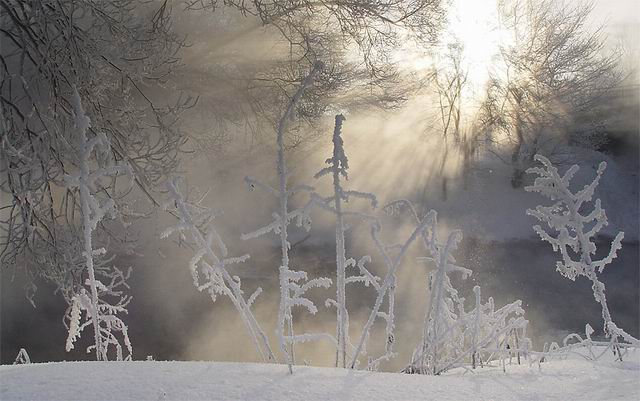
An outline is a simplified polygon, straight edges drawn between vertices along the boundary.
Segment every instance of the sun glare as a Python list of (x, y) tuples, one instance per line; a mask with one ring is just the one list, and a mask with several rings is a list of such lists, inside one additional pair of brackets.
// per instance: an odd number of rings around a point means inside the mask
[(458, 41), (463, 45), (463, 69), (467, 71), (470, 89), (474, 91), (482, 87), (488, 78), (489, 71), (493, 58), (499, 51), (502, 33), (498, 26), (498, 17), (496, 0), (453, 0), (452, 8), (449, 17), (449, 25), (444, 39), (446, 44)]
[(461, 44), (463, 48), (462, 61), (462, 68), (467, 74), (467, 84), (465, 90), (465, 97), (472, 98), (482, 89), (488, 78), (493, 58), (499, 51), (500, 43), (506, 40), (504, 31), (499, 28), (497, 6), (497, 0), (451, 0), (451, 6), (448, 11), (448, 23), (441, 37), (440, 46), (429, 54), (424, 53), (417, 49), (402, 49), (398, 57), (399, 61), (410, 69), (417, 71), (424, 70), (435, 66), (436, 68), (443, 67), (446, 63), (444, 56), (449, 45), (456, 43)]

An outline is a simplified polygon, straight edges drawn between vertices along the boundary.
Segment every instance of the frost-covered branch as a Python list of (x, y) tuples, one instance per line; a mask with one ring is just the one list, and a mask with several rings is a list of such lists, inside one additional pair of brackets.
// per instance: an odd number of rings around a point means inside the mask
[(601, 305), (605, 335), (618, 337), (619, 333), (611, 331), (612, 321), (605, 294), (605, 286), (597, 276), (617, 256), (617, 252), (622, 246), (623, 232), (619, 232), (612, 242), (607, 256), (599, 260), (593, 260), (596, 250), (595, 236), (608, 222), (605, 211), (601, 206), (600, 199), (596, 199), (591, 213), (585, 211), (592, 198), (606, 167), (606, 162), (601, 162), (598, 167), (595, 178), (580, 190), (574, 193), (570, 187), (571, 180), (580, 168), (574, 164), (564, 175), (560, 175), (557, 168), (544, 156), (536, 155), (535, 160), (542, 164), (542, 167), (533, 167), (526, 171), (537, 176), (532, 186), (527, 186), (525, 190), (539, 193), (554, 202), (551, 206), (539, 206), (532, 210), (527, 210), (527, 214), (535, 217), (549, 227), (545, 229), (538, 225), (533, 227), (542, 240), (549, 242), (554, 250), (561, 254), (563, 260), (556, 263), (556, 270), (562, 275), (572, 280), (579, 276), (584, 276), (591, 280), (594, 298)]
[[(69, 332), (65, 348), (67, 352), (73, 349), (75, 341), (79, 338), (83, 330), (89, 326), (98, 327), (98, 341), (87, 349), (87, 353), (94, 349), (98, 354), (97, 360), (108, 360), (108, 352), (111, 345), (115, 351), (117, 361), (132, 359), (132, 348), (128, 334), (128, 328), (118, 314), (127, 314), (127, 307), (131, 300), (131, 296), (125, 295), (123, 290), (130, 287), (125, 283), (131, 273), (131, 268), (123, 271), (114, 267), (110, 270), (100, 269), (99, 273), (104, 282), (96, 278), (95, 283), (98, 303), (95, 309), (90, 292), (84, 287), (72, 298), (70, 306), (67, 311), (68, 325)], [(93, 288), (89, 279), (85, 283), (85, 287)], [(123, 343), (129, 355), (123, 355)], [(115, 334), (121, 332), (122, 343)], [(114, 302), (107, 302), (110, 297)]]
[(175, 232), (189, 234), (196, 248), (195, 254), (189, 264), (195, 287), (200, 291), (207, 291), (214, 303), (218, 295), (223, 295), (228, 297), (236, 308), (248, 331), (258, 353), (264, 361), (275, 361), (275, 357), (272, 351), (266, 335), (255, 318), (251, 310), (251, 306), (262, 291), (259, 286), (247, 301), (242, 290), (240, 278), (229, 273), (228, 266), (244, 262), (249, 258), (249, 254), (238, 257), (229, 257), (227, 248), (213, 223), (216, 212), (196, 204), (189, 204), (178, 190), (178, 179), (176, 178), (167, 182), (167, 188), (179, 220), (177, 225), (164, 231), (160, 237), (165, 238)]
[(321, 208), (330, 212), (335, 216), (336, 222), (335, 228), (336, 248), (336, 286), (337, 292), (335, 301), (331, 300), (330, 304), (336, 307), (337, 314), (336, 335), (337, 343), (336, 366), (347, 367), (347, 350), (351, 343), (348, 331), (349, 324), (346, 300), (346, 283), (364, 282), (367, 286), (371, 283), (377, 282), (378, 278), (372, 276), (364, 266), (364, 260), (371, 260), (367, 255), (357, 264), (362, 276), (347, 277), (345, 269), (349, 266), (355, 266), (355, 261), (348, 263), (346, 256), (345, 243), (345, 232), (347, 228), (345, 218), (349, 216), (356, 216), (368, 220), (376, 220), (371, 216), (356, 212), (348, 212), (343, 209), (343, 202), (347, 202), (352, 198), (361, 198), (369, 200), (374, 208), (378, 202), (374, 194), (350, 190), (344, 190), (341, 178), (348, 179), (348, 159), (345, 152), (343, 140), (341, 136), (343, 123), (346, 119), (343, 114), (335, 115), (335, 125), (332, 139), (333, 145), (333, 152), (332, 157), (326, 160), (327, 167), (323, 168), (315, 174), (314, 178), (318, 179), (324, 176), (331, 176), (333, 183), (333, 193), (331, 197), (323, 198), (315, 193), (313, 199)]
[(242, 235), (242, 239), (256, 238), (272, 232), (280, 236), (281, 262), (278, 270), (279, 278), (280, 296), (276, 332), (279, 342), (280, 350), (291, 374), (293, 371), (292, 366), (295, 362), (294, 353), (294, 346), (296, 342), (319, 338), (317, 335), (309, 336), (302, 334), (294, 334), (292, 309), (295, 305), (305, 307), (310, 313), (315, 314), (317, 309), (311, 301), (304, 296), (307, 290), (316, 287), (330, 287), (330, 279), (320, 278), (307, 281), (307, 276), (305, 272), (292, 270), (289, 265), (289, 252), (291, 245), (288, 238), (288, 226), (294, 219), (298, 226), (309, 230), (311, 221), (309, 213), (314, 203), (313, 199), (299, 209), (289, 211), (289, 201), (291, 196), (298, 192), (311, 192), (312, 188), (305, 185), (300, 185), (289, 188), (287, 182), (289, 175), (286, 164), (284, 139), (288, 121), (292, 116), (294, 108), (305, 90), (312, 85), (316, 76), (324, 67), (323, 62), (316, 62), (315, 66), (304, 79), (296, 92), (289, 102), (285, 111), (279, 121), (276, 134), (277, 154), (276, 169), (279, 181), (279, 185), (277, 189), (249, 177), (245, 179), (251, 188), (258, 188), (275, 196), (279, 203), (278, 211), (272, 214), (273, 218), (272, 222), (251, 233)]
[[(400, 246), (395, 257), (391, 257), (388, 252), (388, 248), (383, 245), (379, 238), (379, 233), (381, 229), (379, 224), (372, 225), (371, 234), (377, 249), (381, 254), (388, 269), (385, 277), (379, 287), (376, 287), (378, 293), (372, 310), (360, 336), (356, 349), (352, 357), (350, 365), (352, 369), (356, 366), (360, 354), (363, 350), (370, 333), (371, 328), (376, 318), (382, 316), (385, 320), (387, 334), (392, 333), (394, 328), (393, 301), (396, 279), (396, 273), (410, 245), (427, 230), (430, 223), (435, 217), (435, 212), (431, 211), (419, 221), (419, 223), (407, 240)], [(389, 297), (388, 303), (390, 307), (389, 312), (385, 315), (380, 315), (380, 309), (385, 296)], [(385, 358), (389, 357), (392, 353), (392, 346), (395, 339), (387, 337), (387, 346), (385, 348)]]
[[(85, 266), (89, 277), (84, 284), (89, 290), (83, 289), (72, 297), (71, 314), (66, 350), (73, 349), (73, 343), (85, 326), (92, 325), (94, 333), (94, 344), (90, 349), (96, 349), (96, 360), (107, 360), (107, 352), (110, 344), (115, 346), (118, 360), (122, 360), (122, 347), (112, 331), (121, 331), (130, 358), (131, 349), (126, 326), (117, 314), (127, 312), (125, 308), (131, 299), (115, 289), (121, 286), (126, 286), (125, 280), (129, 275), (128, 271), (126, 275), (113, 266), (112, 272), (102, 272), (112, 282), (107, 286), (96, 278), (96, 270), (94, 266), (94, 258), (106, 252), (103, 248), (94, 251), (92, 240), (93, 232), (101, 220), (108, 215), (115, 217), (116, 211), (112, 198), (102, 202), (95, 196), (101, 179), (126, 174), (133, 175), (128, 165), (120, 163), (109, 164), (110, 144), (106, 136), (101, 133), (90, 139), (86, 136), (91, 124), (89, 117), (85, 114), (77, 88), (74, 85), (72, 100), (73, 114), (79, 152), (79, 172), (65, 176), (67, 189), (79, 189), (82, 218)], [(107, 303), (101, 296), (114, 296), (119, 299), (115, 305)], [(86, 321), (80, 326), (81, 310), (85, 311)], [(96, 160), (97, 168), (92, 168), (92, 157)]]

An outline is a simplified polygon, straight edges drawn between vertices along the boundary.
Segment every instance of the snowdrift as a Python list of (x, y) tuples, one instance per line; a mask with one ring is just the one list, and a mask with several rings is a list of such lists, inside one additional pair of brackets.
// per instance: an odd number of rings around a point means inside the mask
[(129, 362), (66, 362), (0, 366), (0, 399), (5, 400), (270, 400), (515, 400), (640, 400), (640, 351), (635, 351), (623, 362), (614, 362), (612, 356), (594, 363), (576, 355), (564, 360), (553, 360), (540, 364), (506, 365), (506, 373), (498, 366), (479, 368), (474, 371), (456, 370), (441, 376), (429, 376), (296, 366), (292, 376), (285, 365), (212, 362), (139, 361)]

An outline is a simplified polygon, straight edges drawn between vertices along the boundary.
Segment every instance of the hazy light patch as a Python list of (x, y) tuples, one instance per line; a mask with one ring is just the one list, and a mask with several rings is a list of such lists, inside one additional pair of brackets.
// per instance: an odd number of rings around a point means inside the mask
[(473, 1), (453, 0), (452, 8), (449, 20), (448, 42), (451, 43), (457, 40), (463, 45), (463, 68), (468, 71), (468, 81), (473, 91), (480, 88), (486, 83), (494, 57), (499, 53), (500, 44), (506, 39), (506, 32), (498, 27), (499, 18), (496, 0), (479, 0)]
[(442, 34), (439, 45), (434, 49), (427, 51), (408, 41), (405, 46), (396, 52), (395, 59), (403, 69), (413, 72), (424, 72), (438, 70), (443, 70), (450, 67), (451, 60), (447, 59), (448, 48), (453, 45), (458, 44), (462, 46), (461, 70), (468, 76), (463, 91), (463, 101), (469, 104), (473, 104), (483, 89), (489, 77), (490, 71), (496, 70), (495, 62), (501, 46), (509, 42), (509, 33), (504, 29), (500, 29), (497, 0), (452, 0), (448, 13), (448, 22)]

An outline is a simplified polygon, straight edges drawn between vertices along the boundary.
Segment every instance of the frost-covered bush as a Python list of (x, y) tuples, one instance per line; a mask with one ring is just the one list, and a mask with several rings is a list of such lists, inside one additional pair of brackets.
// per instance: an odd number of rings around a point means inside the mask
[(195, 287), (200, 291), (206, 291), (215, 303), (218, 295), (226, 296), (230, 299), (240, 315), (247, 329), (258, 352), (264, 361), (275, 361), (275, 357), (270, 346), (268, 339), (252, 312), (250, 308), (262, 291), (260, 286), (246, 300), (242, 289), (240, 277), (230, 274), (229, 269), (232, 265), (244, 262), (249, 259), (249, 255), (243, 255), (239, 257), (229, 257), (226, 245), (217, 231), (213, 223), (216, 216), (216, 211), (200, 205), (199, 202), (191, 203), (186, 201), (178, 189), (178, 178), (166, 182), (171, 200), (166, 206), (175, 205), (174, 213), (179, 217), (179, 223), (174, 227), (167, 229), (161, 234), (161, 238), (166, 238), (176, 231), (186, 241), (185, 233), (189, 235), (195, 249), (195, 254), (189, 264)]
[(532, 346), (531, 340), (526, 336), (528, 324), (529, 323), (523, 316), (525, 312), (519, 299), (495, 310), (494, 298), (490, 297), (484, 305), (481, 301), (481, 291), (479, 286), (475, 286), (473, 290), (475, 295), (475, 308), (467, 313), (461, 310), (461, 322), (464, 326), (465, 340), (465, 348), (459, 357), (445, 366), (440, 372), (456, 366), (466, 366), (470, 364), (474, 368), (481, 366), (494, 360), (500, 360), (504, 367), (504, 362), (507, 356), (511, 359), (515, 354), (519, 365), (521, 361), (521, 355), (528, 357)]
[(562, 260), (556, 263), (556, 270), (562, 275), (572, 280), (582, 275), (591, 281), (594, 298), (601, 306), (604, 323), (604, 334), (616, 343), (618, 337), (629, 342), (638, 341), (616, 327), (612, 320), (605, 293), (605, 285), (599, 280), (598, 274), (617, 257), (617, 251), (621, 249), (624, 232), (618, 232), (612, 242), (607, 255), (601, 259), (594, 260), (596, 249), (595, 237), (608, 223), (607, 216), (599, 198), (592, 203), (592, 198), (606, 167), (606, 162), (601, 162), (598, 167), (595, 178), (580, 190), (573, 193), (570, 187), (571, 181), (580, 168), (574, 164), (564, 175), (560, 175), (557, 168), (544, 156), (536, 154), (535, 159), (543, 166), (527, 169), (528, 173), (537, 175), (533, 185), (526, 187), (525, 190), (539, 193), (554, 202), (548, 206), (537, 206), (535, 210), (527, 209), (527, 214), (535, 217), (548, 227), (542, 228), (539, 224), (533, 227), (542, 240), (550, 243), (555, 251), (560, 253)]
[[(445, 243), (441, 243), (438, 238), (437, 213), (431, 210), (428, 228), (422, 232), (423, 244), (430, 257), (419, 257), (419, 261), (431, 263), (436, 267), (428, 276), (429, 301), (426, 309), (421, 340), (404, 372), (436, 375), (454, 367), (470, 365), (474, 368), (479, 364), (493, 359), (496, 355), (503, 359), (510, 337), (514, 338), (508, 348), (513, 352), (520, 352), (528, 346), (528, 341), (525, 337), (525, 330), (528, 323), (522, 316), (521, 301), (515, 301), (496, 311), (491, 297), (486, 304), (481, 304), (481, 291), (479, 286), (474, 286), (475, 302), (475, 309), (469, 312), (465, 311), (464, 299), (453, 286), (449, 274), (459, 272), (463, 280), (472, 274), (472, 270), (457, 265), (452, 253), (462, 239), (462, 233), (458, 230), (451, 231)], [(387, 205), (387, 210), (392, 213), (400, 209), (407, 209), (417, 222), (417, 215), (411, 203), (405, 200), (400, 200)]]
[[(87, 349), (87, 353), (94, 349), (98, 354), (98, 360), (108, 360), (109, 349), (115, 349), (115, 357), (117, 361), (131, 359), (132, 353), (132, 348), (128, 333), (128, 327), (118, 315), (127, 314), (127, 307), (131, 300), (131, 296), (125, 294), (124, 290), (129, 288), (125, 281), (130, 277), (131, 268), (124, 271), (113, 266), (109, 269), (103, 268), (99, 270), (98, 276), (95, 280), (95, 286), (97, 290), (97, 304), (93, 303), (91, 291), (92, 286), (90, 280), (86, 280), (85, 285), (72, 299), (66, 315), (68, 322), (68, 335), (65, 348), (67, 352), (73, 349), (75, 341), (79, 338), (84, 329), (89, 326), (98, 327), (98, 341)], [(128, 354), (124, 355), (123, 344)], [(116, 336), (119, 331), (121, 340)], [(98, 251), (93, 256), (99, 256)]]
[(82, 217), (83, 247), (84, 262), (88, 277), (81, 289), (72, 297), (71, 305), (66, 314), (69, 320), (69, 329), (66, 347), (67, 352), (73, 349), (75, 341), (86, 327), (92, 326), (94, 334), (94, 345), (89, 347), (87, 351), (95, 350), (97, 360), (108, 360), (109, 345), (115, 347), (117, 360), (123, 360), (122, 345), (114, 332), (120, 332), (130, 359), (132, 350), (128, 335), (128, 328), (118, 315), (127, 313), (126, 308), (131, 298), (123, 293), (123, 288), (128, 288), (126, 281), (130, 273), (130, 269), (125, 272), (113, 266), (106, 266), (112, 259), (104, 260), (100, 272), (101, 277), (97, 278), (95, 259), (107, 253), (105, 248), (94, 249), (92, 241), (93, 232), (105, 216), (115, 216), (116, 212), (113, 200), (101, 201), (97, 196), (101, 180), (125, 174), (131, 175), (130, 167), (122, 163), (110, 163), (110, 144), (106, 136), (100, 133), (90, 139), (87, 135), (91, 123), (89, 118), (84, 112), (78, 91), (74, 86), (72, 100), (74, 123), (76, 131), (79, 158), (78, 163), (79, 171), (64, 177), (68, 190), (78, 190)]

